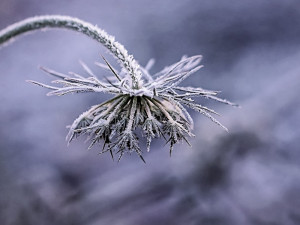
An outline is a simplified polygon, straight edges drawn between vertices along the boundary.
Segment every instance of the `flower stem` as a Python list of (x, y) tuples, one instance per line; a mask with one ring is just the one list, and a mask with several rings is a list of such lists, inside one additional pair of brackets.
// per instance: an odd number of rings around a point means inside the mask
[(110, 52), (128, 72), (131, 77), (132, 81), (132, 87), (138, 90), (141, 79), (141, 74), (138, 63), (134, 59), (132, 55), (129, 55), (127, 51), (124, 46), (117, 42), (114, 37), (108, 34), (103, 30), (91, 24), (76, 18), (71, 17), (67, 16), (53, 15), (49, 15), (47, 16), (38, 16), (29, 18), (16, 23), (11, 25), (4, 29), (0, 31), (0, 45), (8, 42), (13, 40), (13, 38), (18, 36), (24, 33), (45, 28), (61, 28), (70, 29), (82, 33), (95, 40), (99, 42), (110, 51)]

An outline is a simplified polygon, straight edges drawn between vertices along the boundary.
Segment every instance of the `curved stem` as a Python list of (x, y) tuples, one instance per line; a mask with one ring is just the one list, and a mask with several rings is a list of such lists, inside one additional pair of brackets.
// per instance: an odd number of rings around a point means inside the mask
[(128, 55), (128, 53), (124, 46), (117, 42), (116, 42), (114, 37), (108, 34), (103, 30), (91, 24), (76, 18), (66, 16), (54, 15), (50, 15), (48, 16), (38, 16), (29, 18), (16, 23), (11, 25), (4, 29), (0, 31), (0, 45), (12, 40), (15, 37), (27, 32), (41, 29), (46, 28), (61, 28), (70, 29), (82, 33), (95, 40), (99, 42), (110, 51), (110, 52), (128, 72), (131, 77), (132, 81), (132, 87), (137, 90), (141, 81), (141, 74), (138, 63), (134, 59), (132, 55)]

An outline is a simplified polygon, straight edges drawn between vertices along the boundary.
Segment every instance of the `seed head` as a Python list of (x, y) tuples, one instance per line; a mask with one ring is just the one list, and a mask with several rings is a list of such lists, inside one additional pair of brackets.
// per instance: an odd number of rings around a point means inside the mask
[(212, 116), (219, 115), (215, 111), (195, 102), (194, 98), (202, 97), (235, 106), (235, 104), (216, 96), (218, 92), (199, 88), (179, 86), (182, 81), (203, 67), (200, 63), (203, 56), (198, 55), (191, 57), (184, 56), (179, 62), (166, 67), (161, 71), (153, 75), (149, 72), (155, 60), (150, 60), (145, 67), (140, 66), (121, 44), (115, 41), (115, 38), (96, 26), (81, 20), (67, 16), (53, 15), (49, 16), (39, 16), (26, 19), (12, 25), (0, 31), (0, 45), (13, 40), (17, 36), (26, 32), (46, 28), (64, 28), (82, 33), (95, 40), (107, 48), (112, 56), (116, 58), (121, 67), (120, 71), (115, 70), (103, 56), (104, 63), (96, 63), (101, 67), (110, 71), (114, 77), (100, 80), (85, 63), (80, 62), (88, 76), (71, 73), (67, 75), (45, 68), (43, 70), (57, 79), (51, 82), (57, 85), (48, 85), (33, 81), (31, 83), (50, 89), (49, 96), (54, 95), (60, 96), (71, 93), (94, 92), (100, 92), (112, 94), (112, 98), (103, 103), (93, 106), (87, 111), (81, 114), (71, 125), (67, 137), (68, 142), (81, 135), (87, 135), (90, 141), (89, 149), (99, 142), (104, 143), (101, 153), (109, 151), (111, 155), (118, 154), (120, 160), (124, 153), (136, 152), (140, 158), (144, 161), (136, 132), (137, 128), (142, 132), (142, 136), (146, 138), (148, 152), (153, 139), (163, 137), (170, 146), (170, 154), (172, 153), (174, 145), (181, 141), (188, 142), (188, 138), (194, 136), (192, 132), (193, 126), (193, 120), (185, 107), (190, 108), (202, 114), (227, 131), (225, 127)]
[[(137, 128), (142, 132), (142, 136), (146, 138), (146, 147), (149, 152), (152, 139), (163, 137), (165, 138), (170, 147), (170, 154), (172, 153), (174, 145), (180, 141), (184, 141), (189, 144), (188, 138), (194, 136), (192, 132), (193, 126), (193, 120), (185, 107), (190, 108), (201, 113), (226, 130), (226, 128), (211, 115), (213, 114), (218, 115), (215, 111), (199, 104), (195, 102), (194, 97), (202, 97), (214, 100), (231, 105), (236, 105), (228, 101), (215, 96), (219, 92), (198, 88), (178, 86), (181, 82), (192, 74), (198, 71), (203, 66), (199, 64), (203, 56), (198, 55), (191, 57), (184, 57), (178, 62), (165, 68), (161, 71), (153, 75), (150, 75), (150, 66), (140, 67), (143, 77), (140, 81), (138, 87), (132, 82), (131, 75), (125, 70), (118, 71), (111, 66), (108, 61), (103, 57), (105, 64), (95, 63), (99, 66), (108, 70), (112, 73), (113, 77), (105, 80), (99, 80), (87, 65), (81, 62), (81, 64), (87, 73), (88, 77), (83, 76), (73, 73), (67, 75), (44, 68), (42, 70), (59, 79), (51, 82), (60, 86), (47, 85), (34, 81), (29, 81), (35, 84), (52, 90), (47, 95), (55, 95), (59, 96), (71, 93), (94, 92), (101, 92), (113, 94), (113, 97), (107, 101), (92, 107), (77, 118), (69, 128), (69, 132), (67, 136), (67, 141), (70, 142), (75, 138), (81, 135), (87, 135), (90, 141), (89, 149), (97, 143), (103, 143), (102, 153), (109, 151), (111, 155), (118, 154), (119, 161), (125, 152), (130, 153), (135, 152), (143, 161), (142, 152), (136, 132)], [(153, 61), (149, 62), (153, 65)]]

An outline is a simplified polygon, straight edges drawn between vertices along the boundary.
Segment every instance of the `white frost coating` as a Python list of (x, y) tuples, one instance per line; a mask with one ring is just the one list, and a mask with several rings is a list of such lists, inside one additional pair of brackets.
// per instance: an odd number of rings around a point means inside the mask
[(88, 36), (96, 40), (109, 50), (110, 52), (118, 61), (128, 72), (132, 80), (132, 86), (137, 90), (140, 86), (142, 73), (140, 72), (138, 63), (134, 59), (132, 55), (129, 55), (127, 51), (124, 46), (117, 42), (114, 37), (108, 34), (103, 30), (91, 24), (76, 18), (71, 17), (67, 16), (53, 15), (47, 15), (45, 16), (38, 16), (29, 18), (21, 21), (9, 26), (1, 31), (0, 32), (0, 45), (9, 41), (13, 41), (13, 38), (23, 33), (48, 27), (62, 28), (71, 29), (87, 35)]

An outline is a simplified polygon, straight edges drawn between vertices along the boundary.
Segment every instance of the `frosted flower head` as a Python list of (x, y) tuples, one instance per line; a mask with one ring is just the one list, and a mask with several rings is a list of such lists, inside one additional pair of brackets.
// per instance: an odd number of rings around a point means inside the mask
[(200, 55), (191, 57), (184, 57), (178, 62), (165, 68), (152, 76), (149, 71), (154, 62), (151, 59), (145, 68), (140, 67), (143, 76), (138, 82), (138, 86), (134, 86), (130, 74), (125, 70), (117, 71), (103, 58), (105, 64), (99, 63), (95, 63), (99, 66), (110, 71), (113, 76), (104, 80), (100, 80), (82, 61), (81, 64), (88, 75), (88, 77), (83, 76), (73, 73), (69, 75), (62, 74), (45, 68), (43, 70), (58, 79), (51, 82), (59, 86), (46, 85), (35, 81), (30, 82), (52, 90), (47, 95), (55, 95), (59, 96), (71, 93), (92, 92), (104, 92), (114, 95), (112, 98), (100, 104), (93, 106), (87, 111), (81, 114), (73, 123), (69, 128), (69, 132), (67, 136), (67, 141), (70, 142), (75, 138), (81, 135), (86, 135), (90, 141), (89, 149), (97, 143), (101, 143), (103, 146), (100, 153), (110, 152), (113, 158), (116, 153), (119, 159), (126, 153), (130, 153), (135, 152), (144, 161), (142, 152), (136, 132), (137, 128), (142, 132), (142, 137), (146, 138), (146, 149), (150, 152), (150, 145), (153, 139), (158, 138), (164, 138), (169, 145), (170, 155), (174, 146), (178, 142), (183, 141), (189, 144), (188, 138), (194, 136), (192, 132), (193, 126), (193, 120), (185, 107), (190, 108), (199, 112), (226, 130), (228, 130), (211, 115), (213, 114), (218, 115), (216, 112), (195, 102), (194, 97), (202, 97), (215, 100), (226, 104), (235, 105), (227, 100), (216, 97), (217, 92), (200, 88), (186, 87), (179, 86), (182, 81), (201, 68), (200, 62), (202, 57)]
[(114, 77), (101, 80), (90, 70), (88, 66), (81, 62), (88, 76), (84, 76), (74, 73), (66, 75), (42, 67), (44, 71), (57, 78), (53, 83), (57, 85), (48, 85), (33, 81), (30, 82), (52, 90), (47, 94), (60, 96), (71, 93), (92, 92), (109, 93), (114, 96), (106, 102), (93, 106), (87, 111), (81, 114), (71, 125), (67, 138), (68, 142), (81, 135), (87, 135), (90, 140), (90, 148), (99, 142), (104, 144), (101, 153), (109, 151), (113, 158), (115, 154), (119, 155), (119, 161), (126, 152), (130, 153), (135, 152), (144, 161), (136, 130), (140, 130), (147, 143), (146, 147), (149, 152), (151, 143), (154, 138), (165, 138), (170, 147), (171, 155), (174, 145), (181, 141), (188, 142), (188, 138), (194, 136), (192, 132), (193, 126), (193, 120), (186, 109), (190, 108), (202, 114), (224, 129), (228, 130), (211, 115), (218, 115), (215, 111), (195, 102), (194, 98), (202, 97), (231, 105), (235, 105), (227, 100), (216, 97), (217, 92), (199, 88), (179, 86), (181, 82), (202, 67), (200, 63), (202, 56), (198, 55), (191, 57), (184, 57), (178, 62), (165, 68), (152, 76), (149, 71), (154, 62), (152, 59), (144, 68), (140, 66), (121, 44), (116, 41), (114, 37), (98, 27), (79, 19), (66, 16), (54, 15), (28, 18), (12, 25), (0, 31), (0, 45), (13, 40), (17, 36), (23, 33), (45, 28), (61, 28), (73, 30), (84, 34), (106, 47), (111, 55), (116, 58), (122, 69), (118, 72), (103, 58), (105, 64), (98, 63), (99, 66), (110, 71)]

